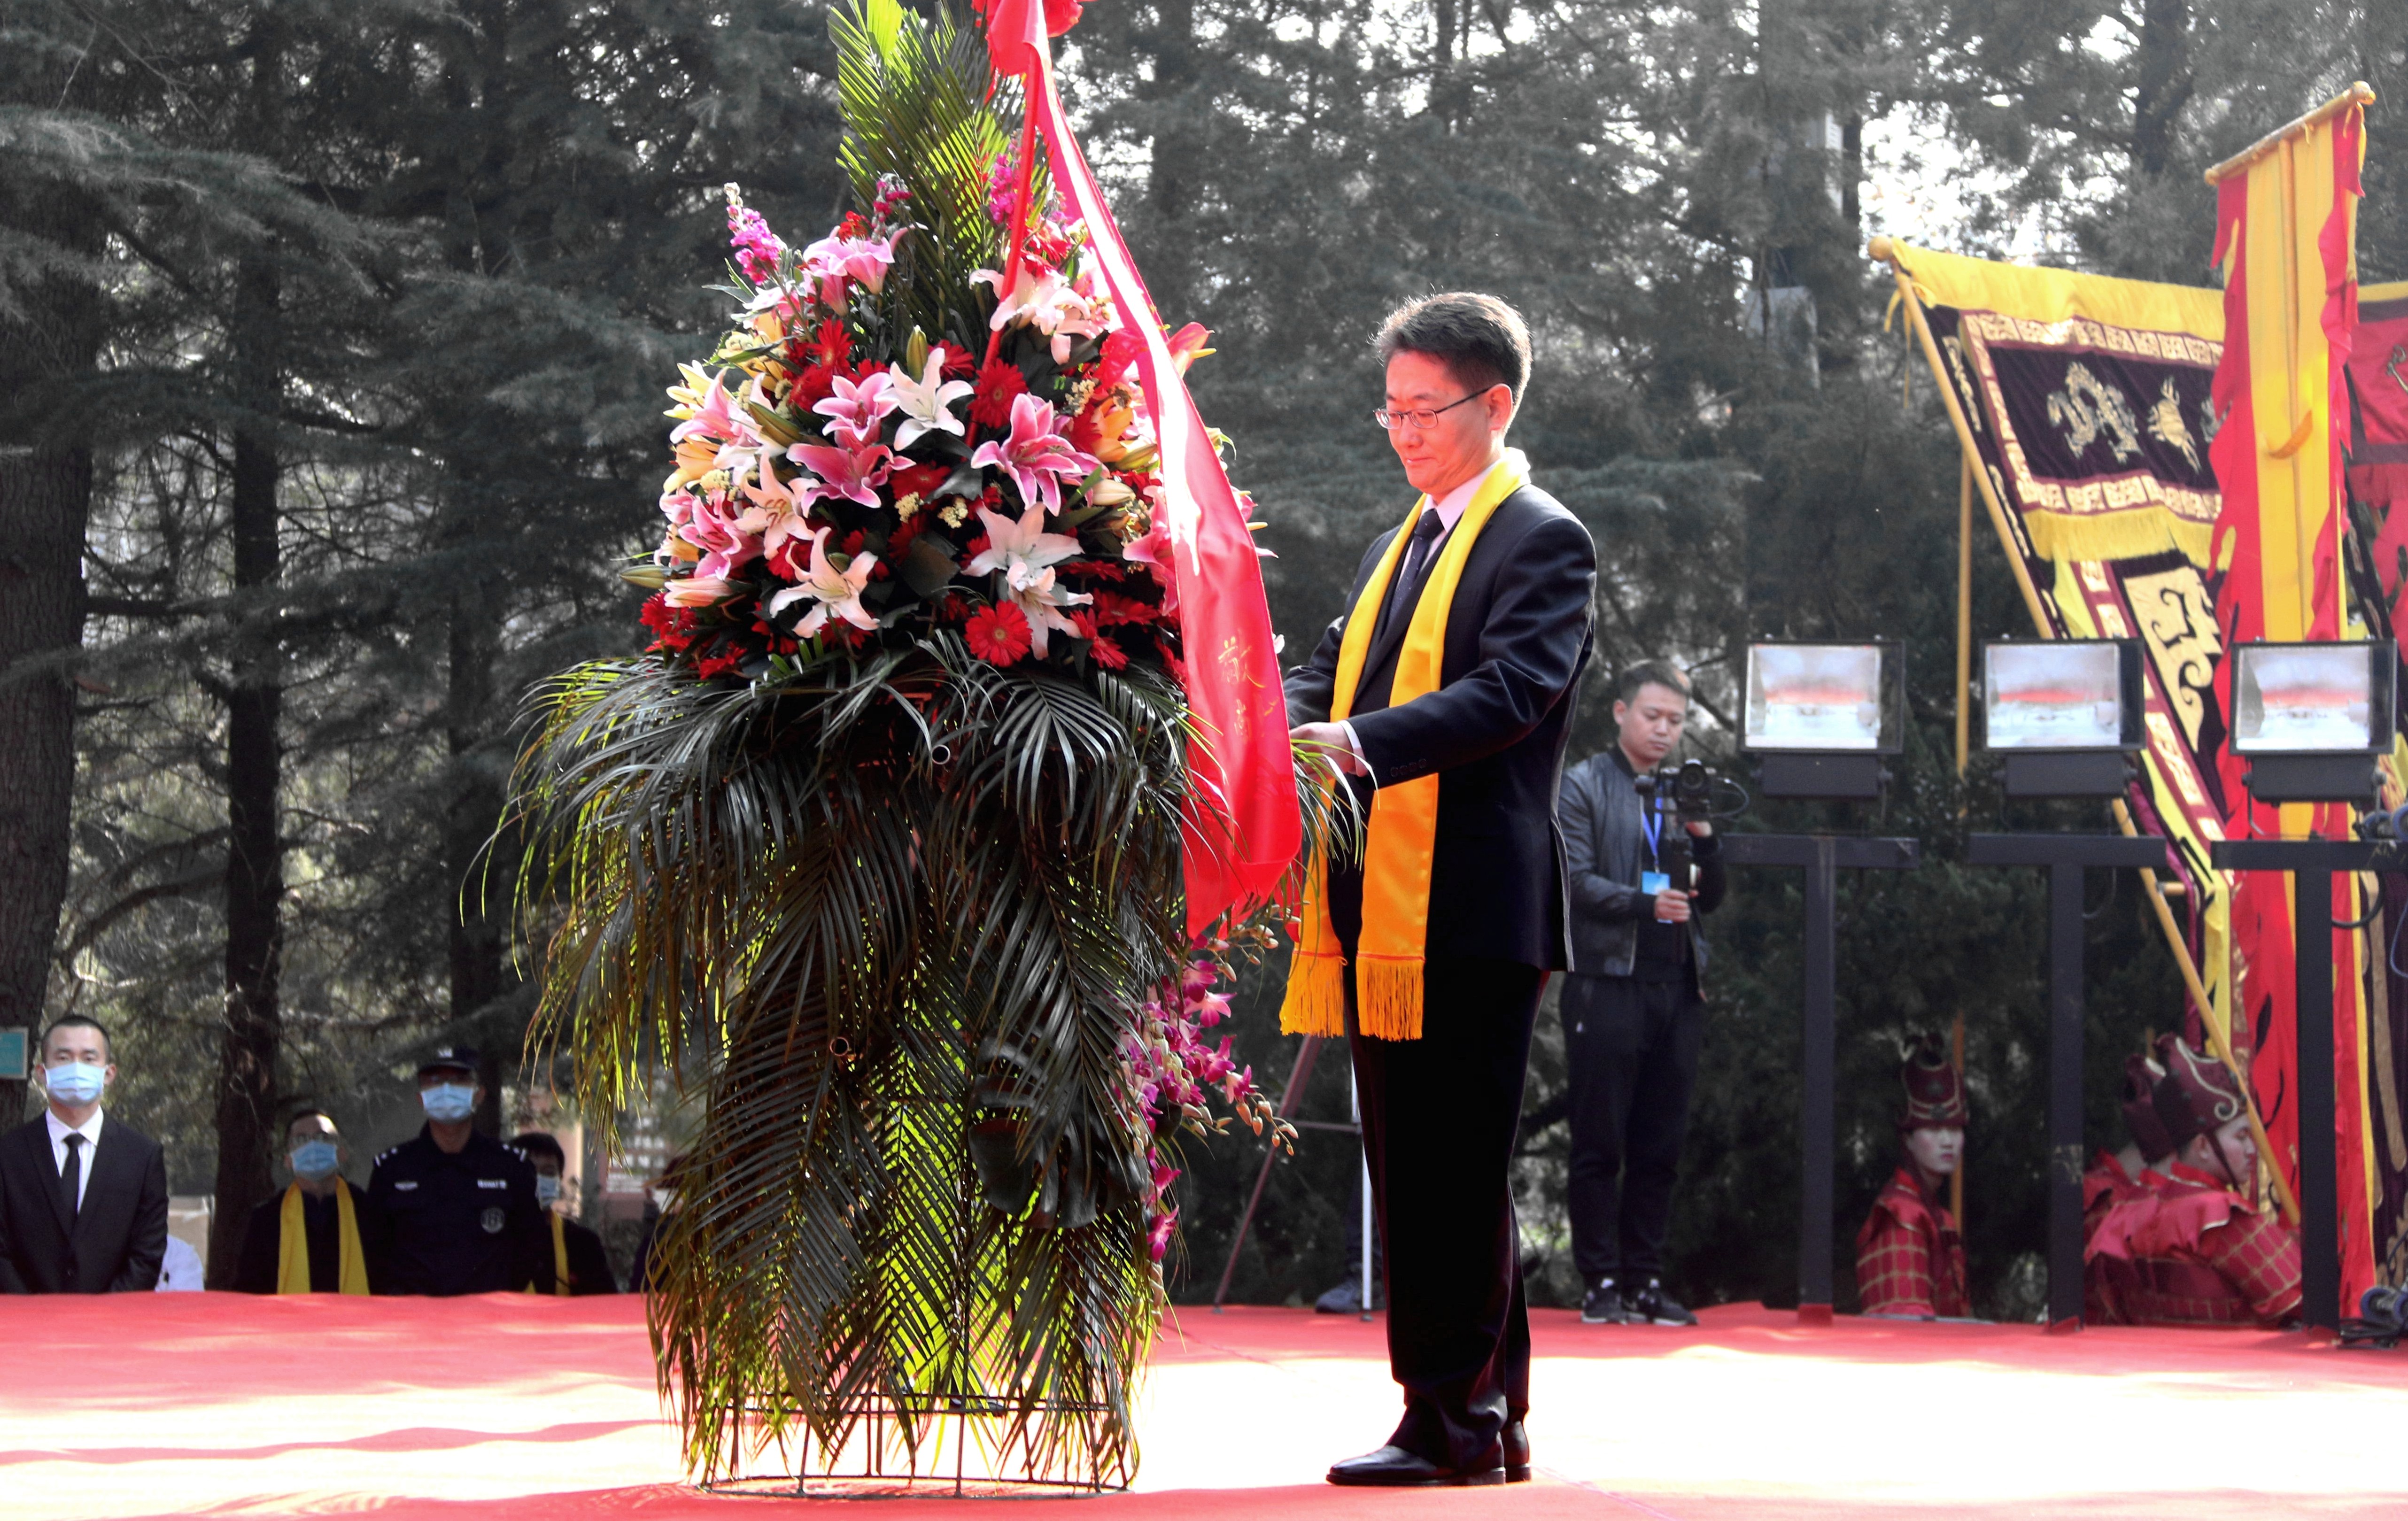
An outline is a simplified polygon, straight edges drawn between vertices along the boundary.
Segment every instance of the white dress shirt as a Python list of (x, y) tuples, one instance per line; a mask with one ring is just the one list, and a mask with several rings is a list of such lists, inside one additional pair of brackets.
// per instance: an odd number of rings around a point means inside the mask
[[(1431, 502), (1426, 499), (1422, 513), (1435, 513), (1442, 525), (1438, 537), (1431, 541), (1422, 567), (1425, 577), (1480, 488), (1504, 462), (1502, 455), (1494, 464)], [(1369, 766), (1351, 721), (1340, 721), (1350, 751), (1377, 787), (1378, 782)], [(1400, 555), (1396, 574), (1402, 575), (1406, 561)], [(1418, 514), (1413, 526), (1418, 527), (1420, 520)]]
[(104, 1124), (104, 1112), (96, 1108), (91, 1118), (79, 1126), (69, 1126), (51, 1111), (44, 1111), (56, 1168), (60, 1176), (64, 1177), (66, 1168), (68, 1149), (64, 1139), (70, 1132), (79, 1134), (85, 1139), (79, 1157), (77, 1205), (79, 1212), (89, 1186), (94, 1156)]

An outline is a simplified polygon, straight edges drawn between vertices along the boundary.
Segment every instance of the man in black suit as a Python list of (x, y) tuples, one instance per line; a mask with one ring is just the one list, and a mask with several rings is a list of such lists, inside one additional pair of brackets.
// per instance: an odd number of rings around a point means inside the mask
[(150, 1291), (158, 1279), (166, 1246), (168, 1199), (162, 1150), (156, 1142), (103, 1113), (102, 1098), (116, 1075), (108, 1033), (95, 1020), (71, 1014), (55, 1022), (42, 1036), (38, 1070), (49, 1103), (44, 1115), (0, 1137), (0, 1291), (16, 1294)]
[[(1527, 483), (1526, 463), (1503, 441), (1526, 383), (1530, 347), (1521, 318), (1495, 297), (1457, 293), (1407, 304), (1383, 324), (1386, 404), (1377, 416), (1421, 500), (1403, 552), (1390, 555), (1395, 530), (1370, 545), (1340, 616), (1284, 687), (1296, 739), (1329, 754), (1370, 812), (1374, 892), (1360, 860), (1328, 863), (1326, 916), (1345, 958), (1344, 1004), (1385, 1262), (1391, 1370), (1404, 1391), (1405, 1415), (1385, 1446), (1331, 1468), (1333, 1484), (1389, 1485), (1491, 1483), (1527, 1477), (1528, 1335), (1509, 1177), (1533, 1021), (1547, 971), (1568, 966), (1568, 891), (1555, 805), (1575, 687), (1590, 653), (1596, 551), (1584, 527), (1551, 496)], [(1369, 936), (1395, 944), (1383, 917), (1419, 922), (1418, 1036), (1388, 1040), (1364, 1034), (1363, 969), (1383, 970), (1357, 952)], [(1381, 790), (1436, 776), (1435, 825), (1417, 826), (1412, 859), (1400, 870), (1383, 866)], [(1423, 610), (1424, 592), (1452, 582), (1452, 600)], [(1349, 621), (1375, 618), (1368, 641), (1347, 639)], [(1395, 1002), (1395, 970), (1369, 985)]]

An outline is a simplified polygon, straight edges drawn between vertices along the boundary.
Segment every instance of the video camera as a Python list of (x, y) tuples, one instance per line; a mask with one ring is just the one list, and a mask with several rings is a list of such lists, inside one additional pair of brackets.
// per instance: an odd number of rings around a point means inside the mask
[(1664, 764), (1636, 777), (1633, 783), (1645, 807), (1659, 820), (1656, 848), (1658, 863), (1675, 889), (1693, 892), (1696, 881), (1692, 839), (1685, 825), (1693, 822), (1709, 822), (1717, 816), (1713, 804), (1717, 787), (1740, 791), (1737, 784), (1694, 757), (1675, 765)]

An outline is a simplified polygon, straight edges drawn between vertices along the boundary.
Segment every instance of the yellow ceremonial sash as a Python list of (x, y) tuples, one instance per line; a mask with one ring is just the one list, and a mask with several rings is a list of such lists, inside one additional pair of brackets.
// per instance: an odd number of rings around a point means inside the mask
[[(278, 1294), (305, 1294), (312, 1291), (308, 1259), (304, 1195), (298, 1182), (288, 1186), (280, 1212), (280, 1243), (277, 1288)], [(337, 1212), (338, 1293), (367, 1296), (369, 1289), (353, 1202), (348, 1184), (337, 1177), (336, 1196)]]
[[(1358, 1026), (1365, 1035), (1383, 1040), (1417, 1040), (1422, 1034), (1425, 954), (1440, 777), (1434, 773), (1375, 790), (1365, 848), (1362, 926), (1354, 964)], [(1483, 481), (1431, 566), (1397, 658), (1389, 706), (1402, 706), (1440, 686), (1448, 615), (1475, 538), (1498, 506), (1529, 481), (1526, 459), (1519, 450), (1506, 450)], [(1309, 866), (1301, 919), (1281, 1015), (1283, 1032), (1329, 1037), (1344, 1035), (1345, 957), (1326, 914), (1326, 851), (1316, 851)], [(1350, 716), (1378, 617), (1415, 521), (1430, 498), (1419, 497), (1350, 610), (1340, 648), (1329, 722)]]
[(555, 1212), (547, 1211), (550, 1222), (555, 1271), (555, 1296), (569, 1297), (573, 1292), (570, 1277), (563, 1217)]

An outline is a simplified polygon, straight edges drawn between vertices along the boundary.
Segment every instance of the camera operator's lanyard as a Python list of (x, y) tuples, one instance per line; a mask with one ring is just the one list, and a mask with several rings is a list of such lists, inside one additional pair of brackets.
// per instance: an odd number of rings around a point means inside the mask
[(1662, 825), (1662, 817), (1651, 797), (1642, 814), (1642, 830), (1647, 839), (1651, 862), (1661, 870), (1660, 839)]

